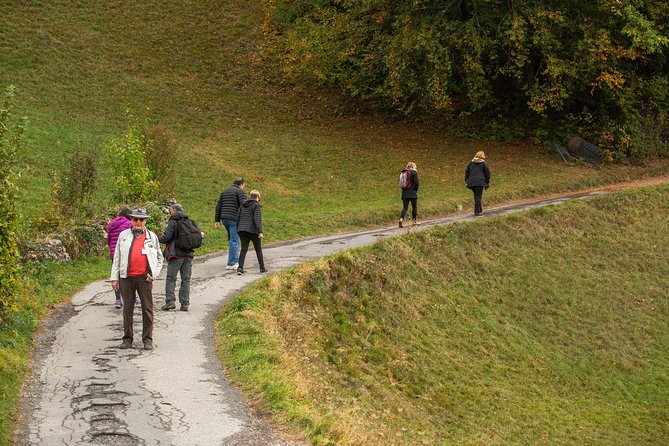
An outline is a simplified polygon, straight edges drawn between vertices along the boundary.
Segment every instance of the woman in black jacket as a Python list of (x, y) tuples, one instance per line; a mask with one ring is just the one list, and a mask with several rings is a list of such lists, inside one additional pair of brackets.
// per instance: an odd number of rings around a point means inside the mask
[(260, 199), (260, 192), (256, 190), (251, 190), (249, 199), (243, 201), (238, 213), (237, 222), (238, 233), (241, 241), (241, 249), (237, 274), (240, 275), (244, 273), (243, 268), (250, 241), (252, 242), (256, 253), (261, 273), (267, 272), (264, 262), (261, 245), (261, 239), (263, 238)]
[(417, 194), (419, 186), (419, 182), (416, 164), (413, 162), (409, 162), (400, 174), (401, 181), (403, 175), (407, 175), (407, 182), (401, 185), (402, 189), (402, 193), (401, 197), (403, 205), (399, 222), (399, 227), (402, 228), (404, 224), (404, 221), (408, 208), (410, 202), (412, 206), (412, 223), (413, 225), (417, 224)]
[(482, 214), (482, 200), (483, 190), (489, 188), (490, 178), (490, 171), (485, 160), (485, 153), (482, 151), (478, 151), (473, 159), (469, 163), (465, 172), (465, 182), (468, 188), (472, 189), (474, 196), (474, 215), (478, 216)]

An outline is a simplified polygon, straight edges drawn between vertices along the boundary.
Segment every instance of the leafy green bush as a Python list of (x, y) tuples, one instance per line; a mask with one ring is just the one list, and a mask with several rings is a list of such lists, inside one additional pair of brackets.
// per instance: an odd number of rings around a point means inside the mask
[(14, 86), (10, 86), (5, 89), (4, 100), (0, 106), (0, 213), (1, 217), (0, 222), (0, 320), (6, 313), (15, 310), (15, 301), (19, 278), (17, 266), (18, 255), (17, 238), (18, 219), (15, 207), (18, 191), (15, 181), (18, 174), (16, 155), (21, 146), (21, 142), (25, 127), (25, 120), (15, 120), (13, 113)]
[(147, 123), (141, 121), (128, 112), (128, 125), (126, 133), (123, 137), (113, 139), (104, 148), (107, 160), (113, 179), (112, 201), (119, 203), (135, 203), (155, 199), (159, 188), (159, 183), (155, 180), (148, 163), (147, 155), (152, 149), (153, 143), (147, 135)]

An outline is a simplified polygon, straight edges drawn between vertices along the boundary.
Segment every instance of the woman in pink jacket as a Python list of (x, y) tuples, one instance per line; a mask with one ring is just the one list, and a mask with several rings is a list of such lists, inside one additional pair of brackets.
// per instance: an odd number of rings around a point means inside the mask
[[(123, 207), (120, 211), (117, 217), (109, 222), (107, 230), (107, 241), (110, 252), (110, 259), (113, 260), (116, 244), (120, 233), (126, 229), (130, 228), (133, 225), (130, 217), (131, 211), (130, 209)], [(115, 293), (116, 297), (115, 306), (117, 308), (122, 308), (123, 304), (121, 298), (120, 291), (116, 290)], [(140, 302), (136, 302), (137, 305)]]

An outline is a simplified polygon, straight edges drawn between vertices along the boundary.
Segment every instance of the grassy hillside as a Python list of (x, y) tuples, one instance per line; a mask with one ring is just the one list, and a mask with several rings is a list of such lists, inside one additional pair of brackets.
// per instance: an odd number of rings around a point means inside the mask
[(479, 220), (381, 241), (370, 248), (345, 253), (278, 274), (247, 290), (221, 313), (218, 323), (219, 350), (229, 375), (244, 388), (247, 394), (285, 423), (306, 431), (315, 444), (362, 445), (616, 444), (657, 445), (669, 443), (669, 301), (666, 290), (669, 286), (668, 186), (621, 193), (515, 215)]
[[(249, 186), (264, 191), (267, 242), (395, 220), (400, 200), (395, 176), (408, 160), (417, 162), (423, 183), (420, 204), (422, 217), (453, 212), (460, 203), (469, 208), (471, 199), (462, 185), (463, 167), (477, 149), (486, 149), (491, 164), (494, 186), (486, 198), (489, 203), (669, 171), (666, 163), (649, 168), (615, 166), (597, 170), (559, 165), (532, 147), (451, 138), (431, 125), (398, 124), (345, 112), (347, 108), (322, 94), (302, 94), (276, 80), (279, 76), (261, 63), (260, 4), (251, 0), (233, 1), (173, 2), (154, 0), (139, 3), (122, 0), (95, 2), (59, 0), (51, 2), (4, 2), (0, 7), (0, 85), (16, 84), (20, 110), (30, 118), (27, 151), (22, 155), (26, 170), (21, 180), (25, 192), (19, 205), (25, 216), (39, 215), (48, 204), (50, 182), (47, 174), (60, 166), (63, 155), (76, 149), (100, 146), (112, 136), (123, 133), (126, 106), (137, 114), (148, 113), (154, 122), (171, 128), (180, 151), (176, 196), (209, 233), (208, 249), (225, 247), (222, 231), (213, 232), (213, 212), (218, 193), (238, 175), (246, 177)], [(97, 194), (100, 207), (110, 206), (104, 186)]]
[[(421, 175), (420, 217), (453, 213), (459, 204), (471, 208), (471, 195), (462, 185), (462, 171), (476, 149), (486, 149), (493, 173), (493, 186), (486, 195), (486, 204), (669, 172), (666, 161), (649, 166), (609, 166), (599, 169), (557, 164), (526, 142), (521, 145), (459, 139), (446, 134), (439, 123), (418, 124), (396, 123), (351, 112), (351, 107), (324, 93), (310, 91), (304, 86), (284, 85), (259, 56), (262, 52), (259, 3), (251, 0), (217, 1), (116, 0), (102, 1), (0, 1), (0, 87), (11, 83), (17, 87), (17, 108), (30, 119), (25, 152), (21, 153), (23, 168), (19, 206), (22, 229), (51, 206), (49, 173), (60, 168), (64, 155), (78, 148), (98, 147), (125, 130), (125, 108), (130, 108), (171, 129), (179, 149), (177, 198), (207, 232), (205, 252), (226, 248), (225, 231), (213, 230), (213, 212), (218, 195), (237, 175), (245, 176), (249, 187), (262, 190), (266, 242), (391, 222), (397, 218), (400, 205), (395, 175), (408, 160), (416, 161)], [(0, 328), (0, 398), (0, 445), (9, 441), (22, 372), (27, 369), (32, 332), (51, 303), (62, 301), (88, 280), (109, 274), (106, 261), (84, 259), (64, 266), (43, 265), (39, 274), (27, 268), (22, 311)], [(105, 185), (110, 181), (104, 175), (96, 199), (100, 208), (111, 207)], [(68, 279), (61, 282), (40, 280), (57, 272)]]

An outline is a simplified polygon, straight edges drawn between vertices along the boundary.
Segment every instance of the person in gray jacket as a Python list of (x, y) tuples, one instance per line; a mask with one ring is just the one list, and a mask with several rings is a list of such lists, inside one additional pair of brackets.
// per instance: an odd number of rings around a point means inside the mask
[(265, 267), (261, 245), (261, 240), (263, 237), (260, 199), (260, 192), (253, 189), (250, 193), (250, 198), (243, 202), (238, 214), (237, 221), (237, 227), (242, 246), (237, 270), (237, 274), (240, 275), (244, 273), (244, 264), (250, 241), (252, 242), (256, 253), (261, 273), (267, 272)]
[(174, 203), (169, 208), (170, 216), (167, 227), (163, 233), (159, 237), (160, 243), (166, 244), (165, 252), (164, 256), (168, 261), (165, 291), (165, 304), (160, 308), (165, 311), (176, 308), (175, 301), (175, 291), (178, 272), (181, 276), (181, 282), (179, 290), (180, 311), (188, 311), (190, 302), (189, 298), (194, 250), (185, 250), (178, 247), (176, 241), (178, 233), (178, 229), (180, 221), (188, 218), (180, 204)]
[(483, 190), (488, 188), (490, 183), (490, 171), (485, 159), (485, 153), (482, 151), (478, 151), (473, 159), (469, 163), (465, 172), (465, 182), (468, 188), (472, 190), (474, 195), (474, 216), (478, 216), (482, 214), (482, 200)]
[(114, 253), (111, 274), (111, 285), (114, 290), (120, 290), (123, 301), (123, 316), (124, 334), (121, 349), (131, 348), (133, 339), (133, 315), (135, 303), (135, 292), (139, 295), (142, 310), (143, 330), (142, 338), (145, 350), (153, 350), (153, 307), (152, 286), (153, 282), (160, 274), (163, 264), (163, 257), (157, 235), (145, 227), (148, 215), (144, 209), (135, 209), (130, 215), (133, 225), (119, 234)]
[(242, 203), (247, 199), (246, 193), (244, 192), (245, 182), (243, 178), (237, 178), (232, 185), (223, 191), (220, 196), (216, 207), (215, 216), (215, 228), (220, 229), (221, 223), (225, 226), (228, 236), (229, 251), (226, 269), (237, 269), (239, 258), (239, 239), (237, 225), (237, 216)]

